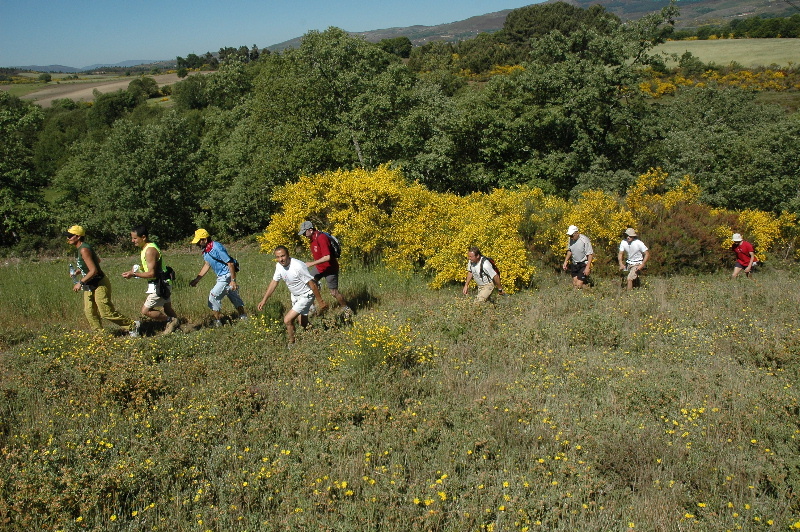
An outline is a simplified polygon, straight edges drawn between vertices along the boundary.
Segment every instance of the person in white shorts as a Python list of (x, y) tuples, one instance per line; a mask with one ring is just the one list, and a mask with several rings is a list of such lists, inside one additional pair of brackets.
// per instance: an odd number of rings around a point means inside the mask
[(300, 316), (300, 325), (305, 328), (308, 324), (308, 314), (316, 298), (317, 304), (317, 311), (322, 312), (328, 305), (323, 301), (317, 284), (304, 262), (290, 257), (288, 250), (285, 246), (278, 246), (274, 252), (277, 263), (273, 277), (264, 296), (257, 307), (260, 312), (282, 279), (286, 283), (291, 295), (292, 307), (285, 315), (283, 320), (287, 330), (287, 338), (290, 345), (295, 343), (295, 320)]
[[(639, 276), (639, 272), (644, 268), (649, 258), (649, 249), (638, 237), (636, 231), (632, 228), (627, 228), (621, 235), (623, 239), (620, 244), (618, 256), (618, 262), (621, 271), (628, 271), (627, 280), (627, 289), (632, 290)], [(624, 255), (627, 255), (627, 259), (623, 263)]]

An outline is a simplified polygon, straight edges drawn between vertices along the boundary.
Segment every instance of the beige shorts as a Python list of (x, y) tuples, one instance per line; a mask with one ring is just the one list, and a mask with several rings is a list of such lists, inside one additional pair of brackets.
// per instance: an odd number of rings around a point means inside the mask
[(165, 299), (158, 296), (154, 293), (147, 294), (147, 298), (144, 304), (144, 308), (152, 309), (156, 307), (161, 307), (163, 308), (166, 304), (170, 303), (170, 299)]
[(638, 271), (641, 269), (642, 265), (640, 264), (629, 264), (628, 267), (628, 273), (627, 280), (628, 280), (632, 281), (637, 279), (638, 277)]
[(485, 302), (488, 300), (494, 289), (494, 285), (491, 283), (487, 284), (478, 286), (478, 292), (476, 298), (476, 302)]

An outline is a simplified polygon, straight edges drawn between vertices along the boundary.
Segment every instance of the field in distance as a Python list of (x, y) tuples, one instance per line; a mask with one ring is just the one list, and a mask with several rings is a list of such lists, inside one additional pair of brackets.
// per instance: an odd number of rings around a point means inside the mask
[[(90, 102), (94, 100), (94, 90), (104, 93), (127, 89), (129, 83), (137, 76), (95, 75), (81, 75), (79, 80), (64, 80), (70, 74), (52, 74), (52, 80), (49, 84), (36, 83), (39, 73), (24, 74), (33, 78), (29, 84), (0, 85), (0, 90), (7, 90), (12, 94), (26, 100), (30, 100), (44, 107), (49, 107), (55, 99), (67, 98), (79, 102)], [(151, 76), (159, 86), (175, 83), (180, 80), (176, 73), (171, 73)]]
[[(778, 65), (784, 67), (795, 64), (800, 56), (800, 39), (776, 38), (772, 39), (734, 39), (669, 41), (658, 46), (656, 51), (680, 56), (687, 51), (704, 63), (713, 63), (719, 66), (726, 66), (733, 62), (737, 63), (747, 68), (763, 66)], [(668, 62), (668, 66), (674, 66), (674, 62)]]

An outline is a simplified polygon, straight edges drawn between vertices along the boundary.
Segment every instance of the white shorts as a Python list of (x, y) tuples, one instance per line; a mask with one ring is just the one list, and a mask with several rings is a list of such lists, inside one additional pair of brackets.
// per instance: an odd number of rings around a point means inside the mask
[(291, 293), (292, 309), (300, 315), (307, 316), (314, 302), (315, 298), (313, 292), (309, 292), (307, 295), (296, 296)]

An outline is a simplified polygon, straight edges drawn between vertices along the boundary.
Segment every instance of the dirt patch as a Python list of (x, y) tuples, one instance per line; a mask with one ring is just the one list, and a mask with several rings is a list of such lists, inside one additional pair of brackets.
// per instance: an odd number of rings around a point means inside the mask
[[(126, 89), (134, 77), (126, 77), (114, 80), (104, 81), (79, 81), (63, 82), (56, 84), (51, 83), (45, 86), (40, 90), (21, 96), (21, 99), (30, 100), (44, 107), (50, 107), (53, 100), (67, 98), (79, 102), (88, 102), (94, 100), (94, 90), (104, 93), (113, 92)], [(151, 76), (159, 86), (172, 84), (180, 80), (176, 73)]]

